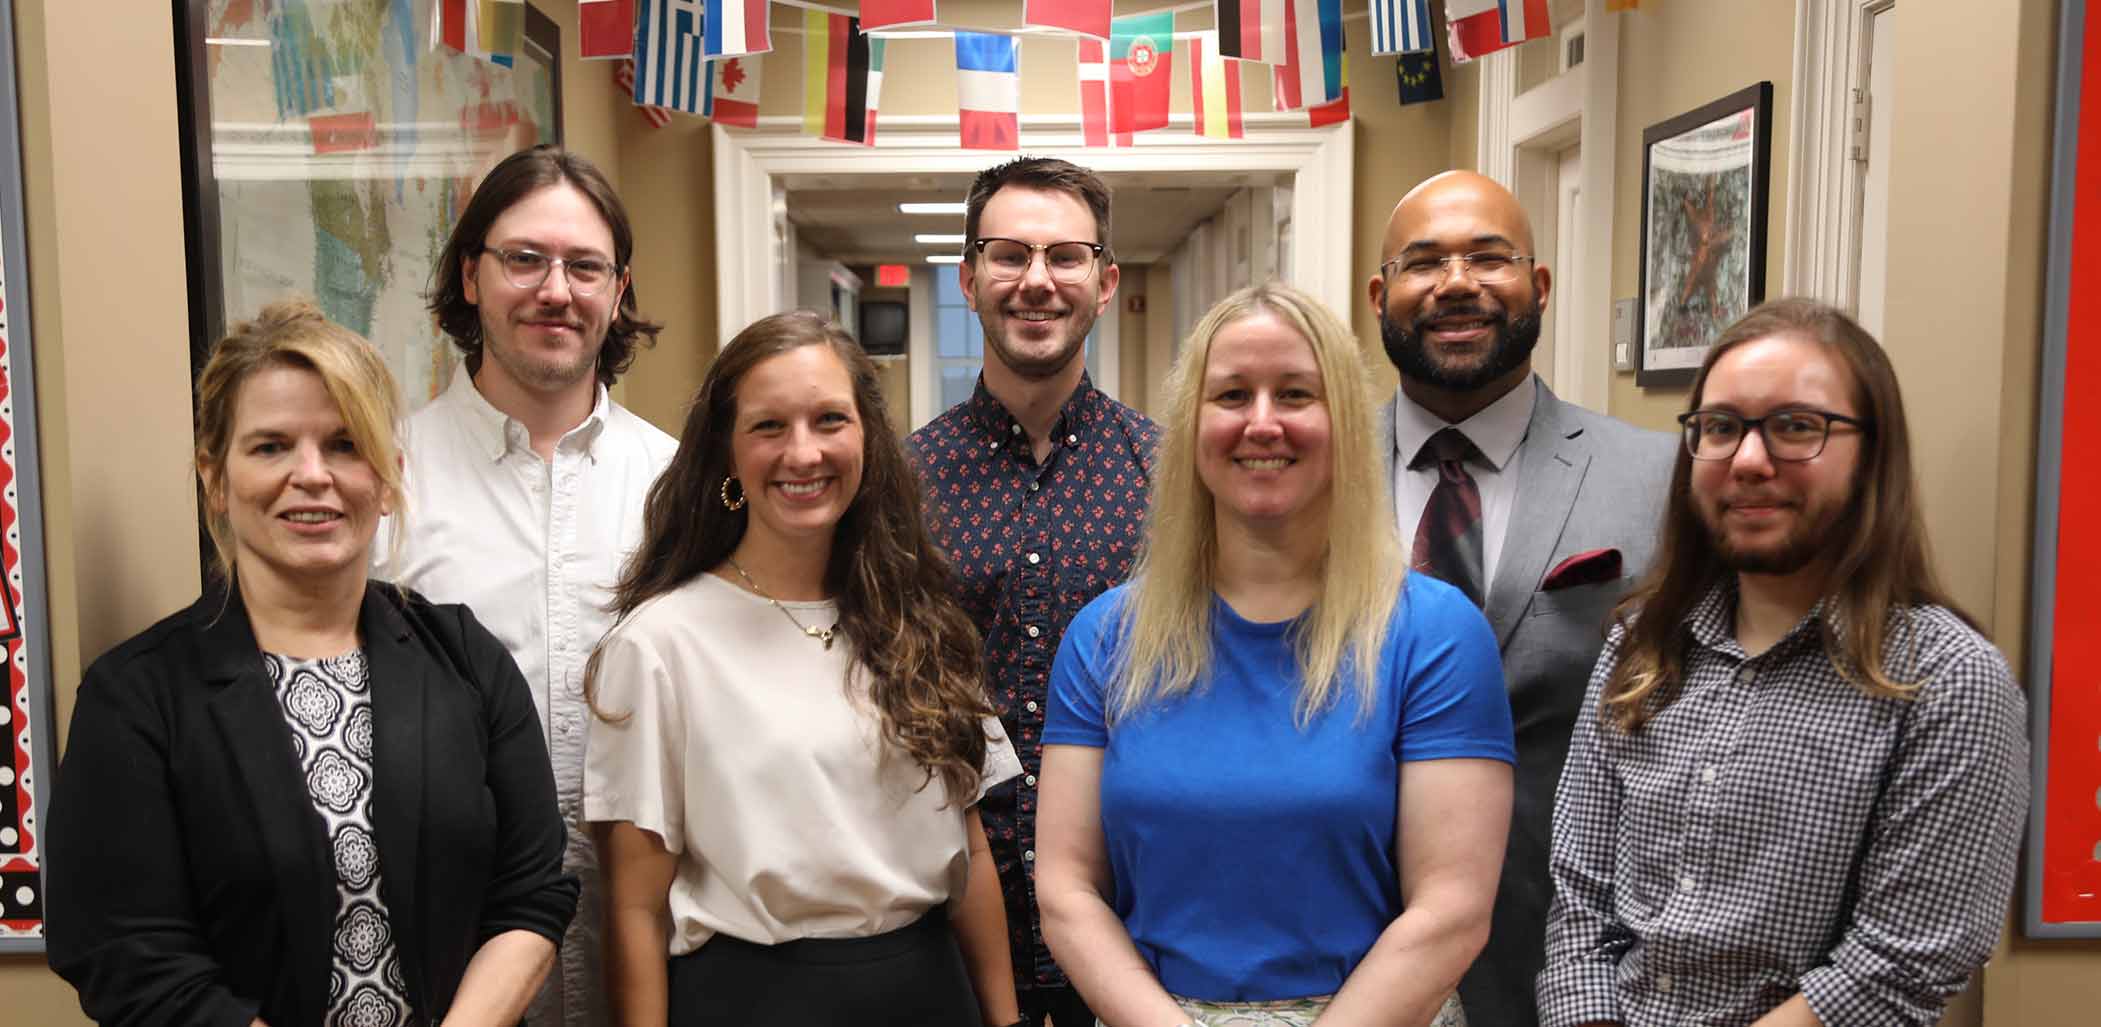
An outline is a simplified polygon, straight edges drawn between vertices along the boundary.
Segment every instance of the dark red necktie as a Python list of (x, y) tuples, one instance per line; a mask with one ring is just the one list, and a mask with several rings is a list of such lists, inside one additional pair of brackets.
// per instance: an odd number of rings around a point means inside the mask
[(1435, 461), (1440, 476), (1420, 518), (1411, 553), (1411, 567), (1438, 578), (1460, 589), (1478, 606), (1485, 605), (1484, 554), (1481, 498), (1476, 483), (1465, 467), (1466, 460), (1480, 456), (1477, 449), (1458, 428), (1446, 427), (1432, 436), (1410, 464), (1415, 469)]

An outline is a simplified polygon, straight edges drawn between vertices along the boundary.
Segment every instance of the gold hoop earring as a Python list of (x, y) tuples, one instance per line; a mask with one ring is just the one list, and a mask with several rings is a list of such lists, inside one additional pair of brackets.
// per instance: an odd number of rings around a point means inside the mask
[[(727, 476), (723, 479), (720, 489), (721, 504), (729, 511), (738, 511), (746, 505), (746, 499), (741, 484), (734, 476)], [(730, 491), (732, 484), (737, 485), (737, 494), (733, 501)]]

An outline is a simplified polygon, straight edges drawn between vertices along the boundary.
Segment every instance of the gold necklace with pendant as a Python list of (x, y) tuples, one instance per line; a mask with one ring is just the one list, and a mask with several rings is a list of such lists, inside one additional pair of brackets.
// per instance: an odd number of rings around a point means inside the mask
[(827, 652), (832, 647), (840, 622), (836, 621), (830, 628), (820, 628), (816, 626), (803, 624), (788, 608), (761, 589), (744, 569), (732, 557), (727, 560), (752, 591), (766, 600), (786, 617), (808, 637), (820, 641)]

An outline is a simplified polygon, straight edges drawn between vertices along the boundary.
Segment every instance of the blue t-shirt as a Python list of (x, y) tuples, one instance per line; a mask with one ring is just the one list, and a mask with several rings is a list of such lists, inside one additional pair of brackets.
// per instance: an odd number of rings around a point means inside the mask
[(1131, 587), (1112, 588), (1082, 610), (1069, 625), (1052, 669), (1045, 743), (1105, 748), (1100, 791), (1101, 820), (1114, 881), (1113, 908), (1163, 987), (1177, 995), (1212, 1001), (1268, 1001), (1334, 993), (1402, 909), (1396, 857), (1398, 767), (1404, 761), (1483, 757), (1514, 763), (1513, 726), (1495, 639), (1481, 612), (1453, 587), (1424, 574), (1409, 574), (1381, 652), (1378, 702), (1362, 723), (1354, 687), (1302, 730), (1294, 720), (1299, 681), (1289, 622), (1251, 623), (1215, 599), (1210, 674), (1194, 691), (1105, 727), (1105, 693), (1121, 655), (1121, 615)]

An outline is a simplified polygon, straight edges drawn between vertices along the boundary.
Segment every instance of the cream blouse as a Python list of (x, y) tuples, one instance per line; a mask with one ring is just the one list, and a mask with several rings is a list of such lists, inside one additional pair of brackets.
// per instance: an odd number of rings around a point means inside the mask
[[(969, 861), (964, 808), (1022, 769), (997, 718), (985, 718), (988, 747), (980, 788), (966, 803), (949, 804), (946, 788), (907, 757), (884, 746), (863, 674), (848, 688), (846, 674), (859, 666), (844, 639), (827, 650), (764, 599), (708, 573), (638, 607), (605, 638), (597, 681), (597, 706), (619, 723), (592, 716), (586, 740), (583, 819), (590, 822), (626, 821), (657, 834), (679, 862), (669, 894), (671, 957), (693, 952), (718, 932), (761, 945), (808, 937), (862, 937), (890, 931), (963, 894)], [(784, 603), (803, 624), (829, 628), (838, 616), (832, 602)]]

